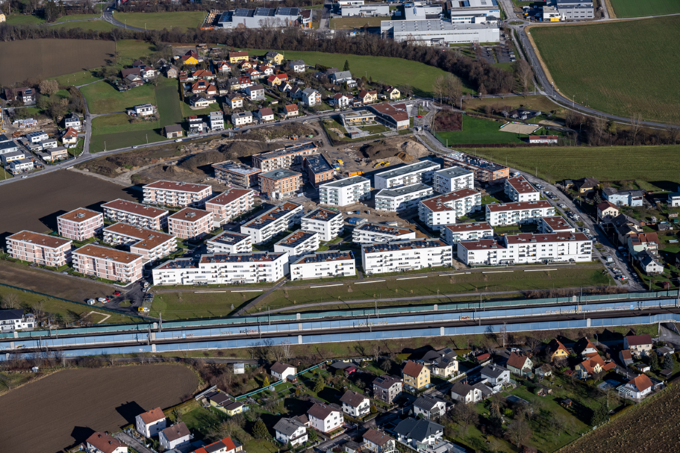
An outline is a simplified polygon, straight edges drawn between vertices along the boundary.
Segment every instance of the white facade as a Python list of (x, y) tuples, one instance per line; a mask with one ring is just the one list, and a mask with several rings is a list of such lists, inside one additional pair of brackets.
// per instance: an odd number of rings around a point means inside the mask
[(369, 179), (359, 176), (352, 177), (343, 179), (320, 185), (319, 188), (320, 204), (339, 206), (344, 206), (354, 204), (366, 199), (370, 198), (371, 188)]
[(35, 314), (24, 314), (24, 309), (5, 309), (0, 311), (0, 333), (18, 331), (27, 329), (32, 330), (37, 326)]
[(493, 229), (488, 223), (482, 222), (477, 223), (470, 223), (447, 225), (441, 226), (441, 239), (446, 243), (450, 245), (456, 244), (462, 241), (474, 241), (482, 239), (493, 239)]
[(380, 210), (395, 212), (416, 208), (420, 200), (433, 194), (433, 189), (429, 186), (419, 183), (392, 189), (383, 189), (375, 195), (375, 209)]
[(154, 437), (167, 426), (166, 419), (161, 409), (157, 408), (141, 414), (140, 414), (135, 417), (135, 425), (138, 432), (148, 438)]
[(469, 266), (476, 265), (494, 265), (511, 263), (513, 261), (507, 249), (504, 244), (493, 239), (483, 239), (474, 241), (463, 241), (458, 243), (457, 248), (457, 257), (460, 261)]
[(253, 116), (251, 112), (240, 112), (238, 113), (232, 113), (231, 118), (232, 124), (235, 126), (241, 126), (253, 123)]
[(381, 243), (403, 239), (415, 239), (416, 235), (415, 231), (408, 229), (394, 227), (371, 223), (366, 223), (356, 227), (353, 231), (352, 242), (362, 244)]
[(285, 418), (280, 420), (274, 425), (275, 437), (281, 444), (286, 445), (289, 443), (293, 446), (304, 444), (308, 440), (307, 427), (296, 418)]
[(506, 368), (496, 365), (486, 365), (481, 371), (481, 376), (484, 381), (485, 378), (492, 387), (501, 386), (505, 385), (510, 383), (511, 375), (510, 371)]
[(289, 377), (295, 377), (297, 371), (296, 367), (291, 366), (287, 364), (279, 362), (276, 362), (270, 369), (270, 373), (272, 377), (278, 380), (285, 381)]
[(558, 216), (553, 216), (551, 217), (542, 217), (540, 220), (539, 228), (542, 233), (574, 232), (577, 230), (562, 217)]
[(287, 253), (291, 262), (302, 255), (316, 251), (320, 247), (319, 234), (317, 233), (306, 232), (299, 230), (294, 232), (282, 239), (274, 245), (274, 251), (277, 253)]
[(32, 170), (34, 168), (34, 164), (31, 160), (27, 159), (17, 159), (19, 160), (14, 160), (9, 163), (9, 170), (14, 174), (15, 174)]
[(522, 176), (517, 176), (517, 177), (506, 179), (504, 187), (504, 193), (514, 202), (521, 202), (538, 201), (540, 198), (540, 193)]
[(285, 202), (269, 210), (247, 223), (242, 225), (240, 229), (241, 233), (250, 235), (254, 244), (260, 244), (285, 231), (290, 229), (297, 224), (299, 224), (304, 212), (303, 206), (292, 202)]
[(314, 232), (318, 233), (320, 241), (328, 242), (339, 236), (343, 231), (343, 218), (341, 213), (322, 208), (318, 208), (303, 216), (301, 220), (301, 228), (303, 231)]
[(351, 252), (339, 251), (323, 251), (303, 256), (290, 264), (290, 279), (295, 280), (316, 279), (330, 277), (347, 277), (356, 275), (356, 265), (354, 257)]
[(492, 227), (510, 225), (537, 221), (541, 217), (555, 216), (555, 209), (548, 201), (544, 200), (538, 200), (540, 201), (500, 204), (492, 204), (486, 205), (486, 220)]
[(153, 279), (155, 285), (184, 285), (207, 284), (237, 284), (267, 282), (276, 282), (289, 273), (288, 255), (284, 253), (258, 252), (243, 254), (215, 254), (203, 255), (197, 263), (188, 257), (167, 262), (153, 270)]
[(224, 116), (222, 112), (211, 112), (209, 117), (210, 125), (211, 130), (216, 131), (223, 130), (225, 126), (224, 121)]
[(440, 164), (428, 160), (424, 160), (395, 169), (385, 171), (375, 175), (374, 180), (374, 187), (377, 189), (387, 189), (396, 187), (421, 183), (429, 183), (432, 181), (433, 173), (441, 168)]
[(418, 208), (419, 219), (430, 228), (434, 230), (439, 230), (442, 226), (456, 223), (458, 218), (481, 209), (481, 194), (473, 189), (465, 188), (445, 195), (441, 195), (420, 201)]
[(188, 446), (193, 438), (193, 436), (183, 422), (181, 422), (173, 426), (167, 428), (159, 433), (159, 443), (167, 451), (174, 449), (180, 449), (181, 447)]
[(435, 192), (444, 194), (463, 189), (474, 189), (474, 175), (472, 171), (457, 166), (455, 166), (436, 171), (433, 176), (433, 187)]
[(366, 245), (362, 246), (362, 260), (364, 269), (367, 275), (382, 273), (405, 271), (433, 267), (452, 266), (452, 247), (439, 240), (417, 239), (415, 240), (401, 240), (383, 244)]
[(329, 406), (317, 403), (308, 410), (308, 417), (311, 427), (325, 433), (330, 432), (342, 426), (344, 420), (341, 411), (338, 410)]
[(250, 253), (252, 252), (252, 240), (249, 235), (227, 231), (206, 241), (208, 253), (225, 253), (229, 254)]
[(345, 413), (352, 417), (359, 418), (364, 416), (370, 413), (370, 399), (361, 394), (348, 390), (341, 399), (343, 411)]
[(396, 41), (411, 41), (415, 44), (428, 46), (455, 43), (491, 43), (500, 41), (500, 30), (496, 21), (477, 23), (459, 23), (438, 19), (433, 20), (407, 20), (381, 21), (381, 35), (386, 34)]

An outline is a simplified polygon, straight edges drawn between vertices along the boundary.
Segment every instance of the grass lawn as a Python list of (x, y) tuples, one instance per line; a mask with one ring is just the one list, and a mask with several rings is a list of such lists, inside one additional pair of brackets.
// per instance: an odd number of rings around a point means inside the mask
[(214, 103), (205, 108), (196, 110), (192, 110), (190, 106), (187, 102), (180, 102), (179, 104), (181, 107), (181, 114), (184, 119), (190, 116), (207, 115), (211, 112), (216, 111), (221, 111), (221, 108), (219, 102)]
[(87, 100), (89, 109), (91, 113), (96, 114), (124, 111), (137, 105), (147, 103), (156, 104), (155, 88), (152, 84), (147, 84), (122, 92), (118, 91), (114, 86), (106, 82), (101, 82), (81, 88), (81, 91)]
[(45, 23), (45, 20), (40, 17), (32, 15), (12, 14), (7, 17), (6, 23), (12, 25), (37, 25)]
[(490, 120), (475, 118), (465, 115), (463, 117), (463, 126), (461, 131), (456, 131), (438, 132), (435, 134), (441, 143), (450, 145), (473, 144), (525, 143), (523, 139), (519, 138), (516, 134), (507, 132), (501, 132), (499, 129), (503, 123)]
[(197, 293), (193, 292), (173, 293), (160, 293), (155, 296), (150, 312), (151, 316), (158, 316), (158, 312), (162, 312), (163, 319), (172, 320), (199, 318), (203, 318), (226, 317), (236, 310), (243, 304), (259, 296), (261, 293), (232, 293), (227, 288), (224, 293)]
[(201, 25), (207, 14), (205, 11), (186, 11), (184, 12), (169, 12), (147, 13), (115, 13), (115, 18), (126, 25), (149, 30), (162, 30), (164, 29), (171, 30), (176, 27), (184, 31), (191, 29), (195, 29)]
[(157, 106), (160, 113), (160, 126), (163, 127), (167, 125), (179, 123), (183, 121), (183, 114), (179, 100), (178, 87), (176, 81), (172, 79), (163, 79), (163, 80), (156, 89)]
[(346, 29), (363, 28), (365, 24), (369, 27), (380, 27), (383, 20), (389, 20), (389, 17), (348, 17), (344, 18), (340, 18), (330, 19), (330, 28), (338, 30), (339, 29)]
[(557, 86), (565, 97), (571, 99), (574, 95), (576, 103), (585, 104), (587, 96), (589, 107), (628, 118), (634, 114), (641, 114), (643, 119), (670, 122), (680, 122), (680, 90), (668, 90), (668, 86), (677, 86), (680, 63), (675, 45), (668, 37), (680, 29), (680, 15), (646, 20), (570, 26), (545, 26), (531, 27), (530, 32)]
[(109, 32), (118, 27), (116, 27), (105, 21), (80, 21), (76, 22), (69, 22), (57, 25), (52, 26), (52, 28), (69, 29), (80, 28), (83, 30), (89, 30), (105, 32)]
[(100, 15), (102, 14), (75, 14), (73, 15), (69, 15), (63, 16), (57, 19), (55, 22), (60, 23), (58, 22), (63, 22), (79, 20), (90, 19), (94, 19), (102, 16)]
[(477, 155), (505, 164), (506, 158), (509, 166), (533, 173), (538, 169), (538, 176), (552, 182), (565, 179), (576, 179), (588, 176), (594, 177), (602, 181), (635, 180), (641, 188), (653, 190), (661, 189), (675, 191), (680, 180), (680, 163), (677, 158), (680, 148), (677, 144), (665, 146), (629, 147), (569, 147), (551, 148), (547, 147), (525, 148), (485, 148), (476, 150)]
[(636, 17), (640, 17), (671, 14), (680, 13), (680, 3), (676, 0), (650, 0), (646, 2), (640, 2), (633, 0), (610, 0), (615, 12), (616, 16), (620, 18)]
[(2, 180), (5, 180), (13, 177), (12, 174), (4, 170), (4, 168), (0, 168), (0, 178), (2, 178)]

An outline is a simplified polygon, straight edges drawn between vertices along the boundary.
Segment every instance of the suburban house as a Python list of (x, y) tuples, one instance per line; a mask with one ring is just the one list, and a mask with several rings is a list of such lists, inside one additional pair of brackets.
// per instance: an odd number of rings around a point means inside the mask
[(599, 180), (591, 177), (586, 177), (579, 180), (573, 181), (573, 185), (579, 194), (585, 194), (590, 192), (596, 189), (600, 184)]
[(513, 374), (523, 376), (531, 373), (533, 368), (533, 364), (531, 360), (526, 356), (518, 354), (514, 352), (510, 356), (506, 365), (509, 371)]
[(453, 349), (447, 347), (440, 350), (428, 351), (418, 362), (423, 364), (430, 369), (431, 374), (445, 378), (447, 378), (457, 374), (458, 370), (458, 364), (457, 355)]
[(649, 251), (655, 254), (658, 252), (659, 239), (657, 233), (642, 233), (638, 234), (634, 234), (627, 236), (628, 248), (629, 253), (633, 256), (643, 251)]
[(362, 90), (358, 95), (358, 97), (361, 101), (363, 104), (367, 104), (372, 103), (377, 101), (377, 91), (375, 90), (368, 91), (366, 90)]
[(165, 72), (166, 78), (177, 78), (179, 72), (177, 67), (173, 65), (167, 65), (169, 66), (165, 66)]
[(337, 93), (331, 97), (329, 101), (329, 104), (338, 108), (345, 108), (349, 107), (350, 102), (351, 98), (341, 93)]
[(265, 59), (269, 62), (278, 65), (282, 64), (284, 58), (283, 54), (273, 51), (268, 51), (265, 55)]
[(74, 113), (72, 113), (64, 117), (64, 128), (69, 129), (67, 128), (72, 128), (76, 130), (76, 131), (80, 131), (82, 127), (82, 124), (80, 119), (78, 115)]
[(290, 61), (288, 64), (291, 69), (296, 73), (301, 73), (305, 72), (306, 68), (306, 63), (302, 60), (293, 60), (295, 61)]
[(316, 90), (312, 88), (305, 88), (302, 92), (302, 100), (305, 105), (309, 107), (313, 107), (321, 103), (321, 94)]
[(619, 359), (623, 365), (627, 367), (627, 366), (631, 365), (634, 361), (630, 350), (624, 349), (619, 351)]
[(355, 418), (360, 418), (370, 413), (370, 400), (366, 396), (350, 390), (347, 390), (340, 399), (343, 405), (343, 412)]
[(538, 367), (534, 370), (535, 374), (540, 378), (543, 378), (548, 377), (552, 375), (552, 369), (550, 365), (548, 364), (543, 364), (542, 366)]
[(138, 432), (148, 438), (155, 436), (161, 431), (166, 428), (166, 418), (160, 407), (159, 407), (136, 416), (136, 421), (135, 425)]
[(72, 128), (67, 128), (69, 129), (66, 129), (61, 138), (63, 144), (66, 145), (73, 145), (77, 144), (78, 138), (77, 139), (78, 134), (77, 130), (76, 130)]
[(602, 190), (602, 197), (606, 200), (617, 206), (624, 206), (639, 207), (643, 206), (643, 202), (645, 191), (640, 189), (628, 190), (619, 190), (612, 187), (608, 187)]
[(404, 386), (407, 390), (416, 391), (430, 386), (430, 370), (425, 366), (409, 360), (406, 363), (402, 371)]
[(435, 444), (442, 440), (444, 430), (443, 426), (429, 420), (423, 419), (419, 420), (409, 417), (398, 424), (394, 429), (394, 433), (398, 436), (398, 440), (403, 443), (411, 446), (415, 448), (419, 451), (426, 450), (427, 446)]
[(458, 380), (453, 386), (451, 390), (451, 396), (453, 400), (462, 402), (465, 404), (476, 403), (482, 400), (482, 392), (479, 388), (470, 385), (465, 382)]
[(224, 412), (229, 416), (234, 416), (238, 414), (243, 413), (245, 407), (243, 403), (237, 401), (233, 401), (223, 406)]
[(281, 85), (282, 83), (286, 83), (288, 81), (288, 77), (287, 74), (278, 74), (274, 75), (270, 75), (267, 79), (267, 83), (271, 86), (273, 87)]
[(566, 360), (569, 356), (569, 352), (567, 348), (557, 339), (553, 339), (548, 346), (548, 351), (551, 362), (561, 361), (562, 360)]
[(423, 395), (416, 399), (413, 405), (414, 410), (414, 414), (417, 418), (421, 413), (423, 417), (427, 419), (435, 419), (446, 413), (446, 401), (427, 395)]
[(225, 99), (230, 108), (234, 109), (235, 108), (242, 108), (245, 100), (245, 98), (243, 95), (236, 93), (232, 93), (228, 95), (227, 95)]
[(510, 383), (511, 376), (510, 370), (504, 367), (498, 365), (490, 364), (484, 367), (481, 371), (482, 380), (486, 379), (492, 387), (507, 385), (506, 384)]
[(169, 125), (165, 126), (164, 131), (166, 138), (171, 139), (175, 138), (179, 138), (183, 136), (183, 131), (182, 126), (178, 124), (173, 124), (175, 125)]
[(608, 201), (604, 201), (596, 205), (597, 211), (597, 219), (600, 221), (607, 221), (614, 218), (619, 215), (619, 209), (612, 203)]
[(605, 363), (603, 359), (598, 355), (593, 355), (595, 356), (589, 357), (575, 367), (575, 371), (579, 374), (577, 375), (582, 379), (586, 379), (590, 377), (595, 374), (610, 370), (616, 368), (616, 366), (614, 362)]
[(624, 349), (628, 349), (634, 357), (649, 356), (652, 351), (652, 342), (650, 334), (644, 334), (642, 335), (629, 335), (624, 338)]
[(275, 362), (270, 369), (270, 372), (273, 377), (279, 380), (285, 380), (289, 377), (294, 378), (297, 373), (296, 367), (286, 364), (279, 362)]
[(401, 95), (400, 91), (396, 88), (391, 86), (388, 86), (384, 91), (385, 96), (389, 99), (394, 100), (399, 99)]
[(389, 453), (396, 450), (396, 444), (393, 438), (381, 431), (377, 431), (370, 427), (363, 435), (363, 443), (362, 445), (365, 449), (374, 453)]
[(245, 88), (245, 93), (247, 94), (251, 101), (260, 101), (265, 100), (264, 87), (261, 85), (253, 85)]
[(342, 413), (337, 406), (318, 403), (316, 403), (307, 412), (309, 419), (310, 426), (315, 429), (324, 433), (329, 433), (343, 426), (343, 418)]
[(390, 404), (401, 395), (403, 386), (403, 381), (399, 378), (387, 375), (383, 375), (373, 380), (373, 394), (374, 398), (384, 402)]
[(574, 344), (573, 348), (572, 348), (575, 353), (584, 357), (590, 357), (598, 355), (597, 349), (593, 343), (586, 337), (584, 337)]
[(249, 110), (245, 112), (232, 113), (231, 117), (231, 121), (234, 126), (241, 126), (253, 123), (253, 114)]
[(234, 453), (238, 452), (243, 451), (242, 445), (232, 440), (231, 437), (226, 437), (221, 440), (197, 449), (192, 453)]
[(128, 453), (128, 448), (125, 444), (109, 435), (108, 433), (94, 432), (86, 441), (86, 449), (88, 453)]
[(289, 104), (284, 107), (283, 116), (287, 118), (299, 116), (299, 110), (297, 105), (293, 104)]
[(267, 107), (268, 108), (261, 108), (258, 113), (258, 117), (261, 122), (272, 121), (275, 119), (273, 111), (271, 108)]
[(641, 374), (628, 382), (623, 386), (619, 387), (618, 390), (621, 396), (636, 399), (641, 399), (651, 393), (653, 385), (648, 376)]
[(180, 449), (189, 445), (193, 437), (189, 430), (183, 421), (161, 431), (159, 435), (159, 442), (161, 446), (165, 448), (166, 451), (174, 449)]
[(648, 250), (643, 251), (638, 253), (635, 257), (638, 262), (641, 269), (648, 275), (655, 275), (662, 274), (664, 270), (663, 265), (659, 261), (657, 257)]
[(275, 437), (277, 441), (284, 445), (290, 444), (293, 446), (304, 444), (308, 440), (307, 427), (298, 417), (294, 417), (290, 418), (282, 418), (274, 425)]

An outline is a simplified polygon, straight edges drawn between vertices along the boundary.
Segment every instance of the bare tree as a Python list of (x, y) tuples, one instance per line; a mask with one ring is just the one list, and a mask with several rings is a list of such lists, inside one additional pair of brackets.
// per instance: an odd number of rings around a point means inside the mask
[(432, 87), (433, 93), (440, 99), (440, 103), (443, 95), (443, 93), (445, 84), (445, 80), (443, 76), (439, 76), (434, 82)]
[(16, 308), (18, 306), (19, 302), (19, 297), (14, 293), (9, 293), (4, 296), (2, 300), (3, 304), (3, 308), (10, 309)]
[(680, 127), (676, 126), (669, 126), (667, 130), (668, 134), (669, 143), (672, 144), (676, 144), (680, 135)]
[(464, 404), (463, 402), (458, 402), (454, 407), (452, 414), (453, 419), (461, 426), (466, 436), (467, 435), (468, 427), (476, 422), (478, 415), (472, 406)]
[(633, 146), (635, 146), (636, 142), (636, 138), (642, 126), (641, 122), (642, 120), (641, 114), (637, 113), (631, 115), (630, 122), (632, 134), (633, 142)]
[(528, 90), (529, 84), (533, 77), (533, 71), (530, 64), (526, 60), (520, 59), (515, 62), (514, 67), (514, 71), (523, 89), (523, 93), (526, 93)]
[(447, 99), (449, 104), (453, 106), (459, 105), (462, 98), (462, 86), (460, 80), (456, 77), (449, 73), (445, 77), (443, 84), (443, 90), (444, 94)]
[(527, 421), (524, 417), (519, 417), (509, 425), (507, 430), (509, 438), (518, 446), (523, 444), (531, 437), (532, 433)]

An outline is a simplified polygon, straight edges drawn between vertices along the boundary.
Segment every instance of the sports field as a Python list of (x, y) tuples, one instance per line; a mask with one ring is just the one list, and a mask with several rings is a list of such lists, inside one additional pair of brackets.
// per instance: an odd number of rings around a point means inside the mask
[(208, 13), (201, 11), (186, 11), (184, 12), (169, 12), (147, 13), (115, 13), (115, 19), (129, 26), (151, 30), (162, 30), (164, 29), (171, 30), (176, 27), (183, 30), (194, 29), (200, 26)]
[(605, 181), (635, 180), (641, 187), (649, 190), (660, 189), (676, 191), (680, 178), (680, 161), (677, 157), (680, 152), (680, 145), (669, 146), (622, 147), (559, 147), (505, 148), (481, 148), (476, 150), (476, 154), (504, 164), (507, 160), (508, 165), (534, 174), (537, 168), (539, 177), (553, 182), (565, 179), (576, 179), (589, 176)]
[(617, 18), (642, 17), (680, 13), (680, 2), (676, 0), (648, 0), (643, 2), (635, 0), (610, 0), (615, 12)]
[(680, 27), (680, 15), (646, 20), (569, 26), (545, 26), (531, 27), (530, 32), (558, 88), (564, 96), (570, 99), (574, 96), (577, 103), (587, 104), (592, 108), (626, 117), (639, 113), (643, 119), (679, 123), (680, 119), (680, 90), (668, 88), (680, 86), (680, 58), (675, 40), (668, 38), (676, 35)]
[(459, 131), (438, 132), (434, 135), (445, 145), (475, 144), (492, 144), (515, 143), (524, 143), (524, 140), (516, 134), (505, 132), (501, 132), (499, 128), (504, 123), (471, 117), (467, 115), (463, 115), (463, 129)]

